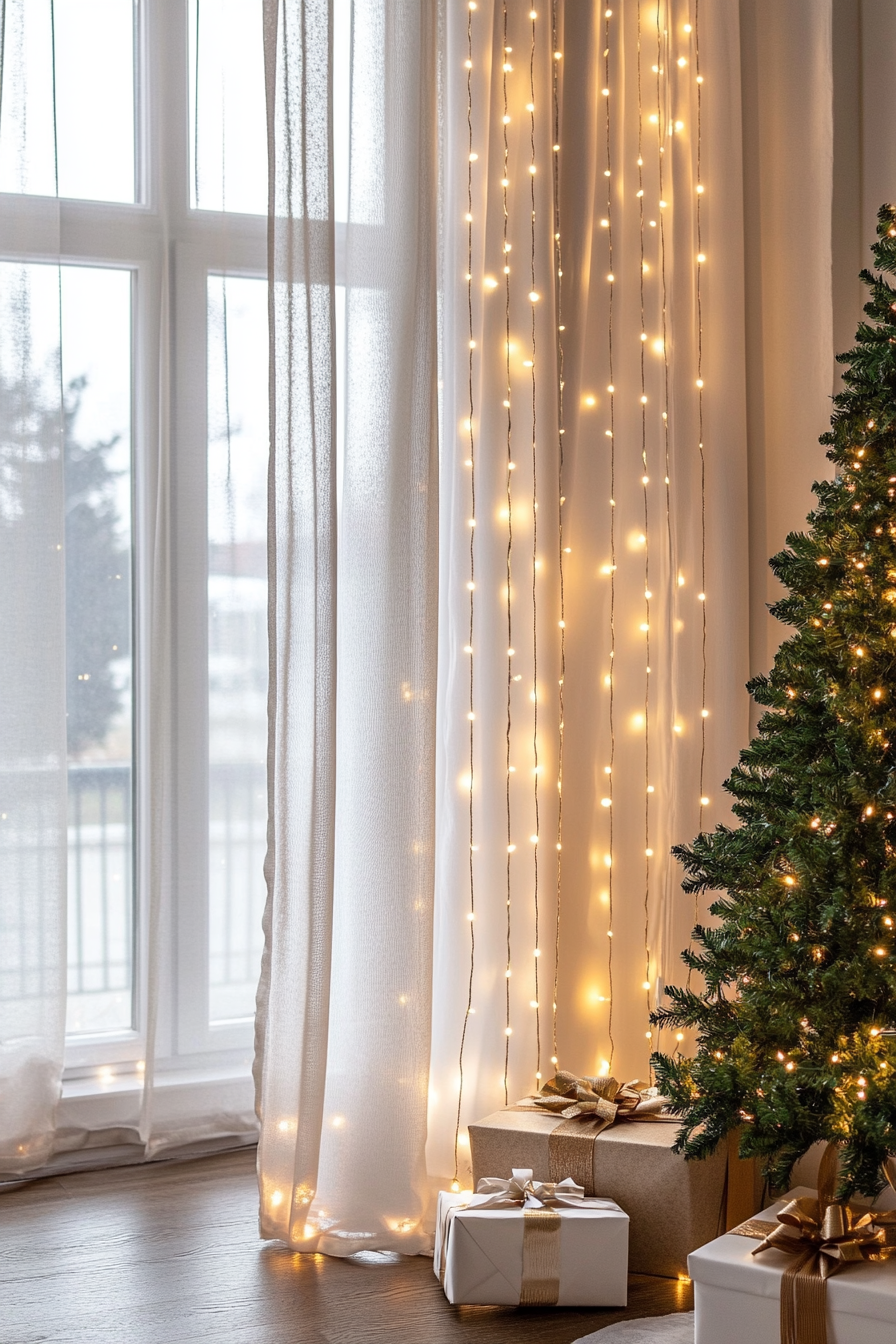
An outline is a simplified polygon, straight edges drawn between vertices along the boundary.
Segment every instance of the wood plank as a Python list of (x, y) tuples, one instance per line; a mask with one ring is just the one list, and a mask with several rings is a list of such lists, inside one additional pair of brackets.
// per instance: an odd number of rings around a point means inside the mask
[(0, 1194), (0, 1344), (197, 1344), (362, 1344), (517, 1344), (523, 1336), (533, 1344), (568, 1344), (583, 1334), (620, 1319), (692, 1309), (691, 1285), (632, 1275), (629, 1310), (532, 1310), (474, 1307), (452, 1308), (446, 1301), (427, 1258), (369, 1254), (347, 1260), (299, 1254), (258, 1239), (254, 1151), (242, 1151), (189, 1162), (168, 1162), (53, 1178)]

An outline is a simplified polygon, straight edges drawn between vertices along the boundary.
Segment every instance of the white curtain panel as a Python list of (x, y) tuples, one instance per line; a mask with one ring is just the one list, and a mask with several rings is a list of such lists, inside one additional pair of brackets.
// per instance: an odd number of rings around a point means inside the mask
[[(57, 265), (42, 269), (0, 262), (0, 574), (0, 671), (5, 689), (0, 707), (0, 939), (0, 1168), (17, 1173), (40, 1166), (52, 1150), (64, 1044), (66, 975), (67, 737), (65, 694), (65, 510), (64, 477), (65, 401), (58, 313), (61, 278)], [(23, 145), (6, 139), (1, 164), (6, 191), (0, 224), (6, 249), (26, 247), (59, 256), (59, 199), (47, 199), (38, 230), (15, 209), (13, 193), (28, 190), (29, 161)], [(13, 5), (0, 32), (0, 67), (6, 123), (22, 123), (26, 100), (23, 51), (28, 35), (35, 44), (44, 33), (28, 32), (23, 9)], [(55, 159), (49, 156), (46, 192), (58, 179)], [(35, 340), (34, 325), (49, 327), (56, 340)]]
[[(271, 183), (272, 452), (270, 478), (271, 690), (269, 902), (258, 1015), (261, 1235), (285, 1239), (297, 1248), (347, 1254), (372, 1246), (415, 1252), (426, 1243), (419, 1226), (427, 1196), (424, 1163), (431, 984), (437, 593), (437, 327), (436, 4), (361, 0), (351, 8), (348, 210), (339, 234), (338, 276), (334, 218), (332, 92), (333, 6), (324, 0), (270, 0), (266, 7)], [(344, 313), (340, 444), (336, 437), (337, 280)]]
[[(67, 749), (64, 679), (65, 647), (65, 576), (61, 540), (65, 533), (63, 463), (64, 406), (60, 348), (58, 342), (47, 363), (32, 357), (32, 313), (47, 293), (34, 294), (28, 267), (0, 266), (0, 574), (0, 671), (5, 689), (0, 706), (0, 980), (2, 999), (0, 1038), (0, 1169), (17, 1173), (41, 1166), (52, 1150), (64, 1044), (66, 989)], [(58, 248), (58, 212), (54, 204), (47, 210), (42, 244)], [(19, 232), (16, 219), (4, 211), (0, 224), (7, 239)], [(4, 87), (4, 98), (15, 99), (15, 81)], [(58, 287), (58, 270), (46, 277), (52, 290)]]
[[(768, 27), (725, 0), (625, 0), (613, 6), (446, 4), (437, 67), (430, 5), (353, 5), (350, 201), (345, 238), (333, 221), (330, 4), (270, 2), (267, 13), (273, 240), (272, 717), (268, 946), (259, 1002), (261, 1233), (305, 1250), (418, 1249), (425, 1244), (426, 1186), (470, 1179), (466, 1123), (527, 1092), (556, 1066), (646, 1078), (650, 1049), (679, 1043), (649, 1036), (648, 1012), (682, 971), (678, 956), (695, 918), (668, 850), (728, 814), (720, 785), (749, 734), (750, 605), (766, 600), (765, 554), (751, 565), (749, 530), (770, 453), (748, 418), (768, 378), (798, 377), (808, 411), (793, 433), (811, 431), (828, 391), (826, 370), (792, 348), (796, 309), (784, 289), (763, 293), (760, 330), (748, 322), (745, 288), (758, 282), (749, 255), (787, 239), (780, 192), (824, 233), (830, 209), (830, 6), (760, 6)], [(438, 727), (433, 788), (434, 354), (433, 126), (438, 112), (441, 176), (439, 277), (441, 348)], [(829, 254), (794, 243), (820, 315), (812, 349), (829, 341)], [(816, 153), (792, 155), (785, 178), (770, 170), (810, 124)], [(334, 370), (344, 386), (344, 450), (336, 444)], [(767, 78), (777, 81), (757, 125), (750, 99)], [(434, 956), (428, 938), (435, 815)], [(343, 284), (345, 349), (336, 342)], [(804, 468), (813, 448), (786, 446)], [(802, 507), (777, 519), (799, 525)]]

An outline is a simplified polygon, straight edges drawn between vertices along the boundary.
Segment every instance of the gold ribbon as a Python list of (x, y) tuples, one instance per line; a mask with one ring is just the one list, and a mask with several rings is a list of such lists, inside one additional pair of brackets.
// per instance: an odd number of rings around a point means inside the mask
[[(732, 1230), (736, 1234), (762, 1240), (751, 1254), (756, 1255), (773, 1247), (795, 1257), (782, 1276), (780, 1299), (780, 1344), (827, 1344), (826, 1319), (826, 1281), (845, 1264), (886, 1259), (895, 1247), (896, 1211), (862, 1211), (834, 1199), (838, 1170), (838, 1144), (829, 1142), (819, 1168), (817, 1198), (803, 1197), (789, 1201), (777, 1215), (777, 1222), (752, 1219)], [(884, 1176), (895, 1190), (894, 1180), (885, 1163)]]
[(635, 1080), (622, 1084), (612, 1077), (580, 1077), (570, 1072), (560, 1071), (542, 1087), (538, 1094), (510, 1109), (517, 1111), (542, 1111), (562, 1117), (562, 1122), (549, 1134), (549, 1163), (551, 1180), (558, 1180), (560, 1172), (570, 1173), (574, 1181), (583, 1187), (586, 1196), (594, 1196), (593, 1161), (593, 1142), (604, 1130), (621, 1121), (634, 1120), (677, 1122), (677, 1118), (661, 1114), (669, 1101), (644, 1083)]
[(441, 1243), (440, 1280), (444, 1288), (449, 1235), (455, 1215), (460, 1212), (521, 1207), (523, 1214), (523, 1234), (520, 1305), (551, 1306), (558, 1303), (560, 1282), (560, 1208), (615, 1207), (610, 1201), (587, 1199), (581, 1186), (568, 1177), (556, 1182), (535, 1182), (532, 1169), (514, 1169), (511, 1179), (484, 1178), (479, 1181), (476, 1194), (464, 1204), (455, 1205), (448, 1210)]
[(537, 1306), (552, 1306), (557, 1304), (559, 1298), (560, 1276), (560, 1237), (561, 1221), (559, 1213), (549, 1208), (524, 1208), (521, 1287), (520, 1294), (520, 1305)]

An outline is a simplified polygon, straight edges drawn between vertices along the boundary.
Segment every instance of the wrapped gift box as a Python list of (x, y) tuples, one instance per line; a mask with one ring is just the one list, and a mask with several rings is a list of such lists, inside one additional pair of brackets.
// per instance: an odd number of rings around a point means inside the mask
[[(778, 1344), (780, 1337), (780, 1296), (782, 1275), (794, 1257), (774, 1248), (752, 1255), (759, 1242), (744, 1235), (726, 1234), (693, 1252), (687, 1261), (694, 1288), (696, 1323), (695, 1344)], [(827, 1344), (892, 1344), (896, 1338), (896, 1260), (845, 1265), (826, 1281)], [(757, 1216), (763, 1221), (774, 1222), (776, 1213), (791, 1199), (816, 1194), (811, 1188), (797, 1187), (782, 1200)]]
[[(732, 1148), (731, 1155), (723, 1148), (706, 1160), (688, 1162), (671, 1151), (679, 1126), (674, 1123), (626, 1120), (602, 1131), (593, 1141), (593, 1192), (618, 1204), (630, 1218), (629, 1247), (631, 1272), (677, 1278), (686, 1276), (688, 1254), (732, 1225), (753, 1215), (761, 1201), (761, 1185), (757, 1187), (754, 1163), (741, 1162)], [(495, 1113), (469, 1126), (474, 1186), (485, 1175), (508, 1177), (514, 1167), (532, 1167), (537, 1180), (554, 1180), (564, 1173), (551, 1170), (550, 1134), (564, 1122), (558, 1114), (512, 1108)]]
[[(548, 1215), (549, 1223), (535, 1228), (535, 1239), (540, 1245), (524, 1247), (526, 1219), (533, 1211), (521, 1208), (475, 1208), (476, 1197), (466, 1193), (439, 1193), (433, 1267), (451, 1304), (504, 1305), (532, 1304), (570, 1306), (623, 1306), (627, 1305), (628, 1217), (610, 1200), (585, 1200), (582, 1207), (537, 1210), (536, 1217)], [(556, 1280), (537, 1278), (553, 1264), (559, 1272)], [(527, 1294), (523, 1292), (524, 1262), (537, 1277), (530, 1276)], [(546, 1245), (546, 1238), (554, 1238), (553, 1246)]]

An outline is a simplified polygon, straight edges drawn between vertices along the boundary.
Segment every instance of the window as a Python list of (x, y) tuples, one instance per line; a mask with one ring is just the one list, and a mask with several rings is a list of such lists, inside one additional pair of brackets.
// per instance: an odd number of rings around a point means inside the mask
[[(266, 814), (266, 486), (267, 450), (266, 146), (261, 8), (257, 0), (12, 0), (6, 5), (5, 69), (0, 146), (0, 403), (17, 407), (15, 426), (0, 411), (0, 437), (27, 423), (34, 440), (32, 472), (61, 437), (65, 457), (66, 705), (68, 732), (68, 1079), (137, 1070), (145, 1050), (146, 886), (150, 819), (146, 709), (154, 694), (148, 629), (158, 555), (148, 531), (153, 484), (170, 456), (170, 543), (172, 740), (168, 743), (177, 820), (169, 908), (161, 912), (164, 949), (156, 1053), (160, 1068), (247, 1067), (260, 956)], [(40, 849), (23, 837), (21, 859), (39, 881)], [(8, 320), (13, 311), (28, 313), (26, 334)]]

